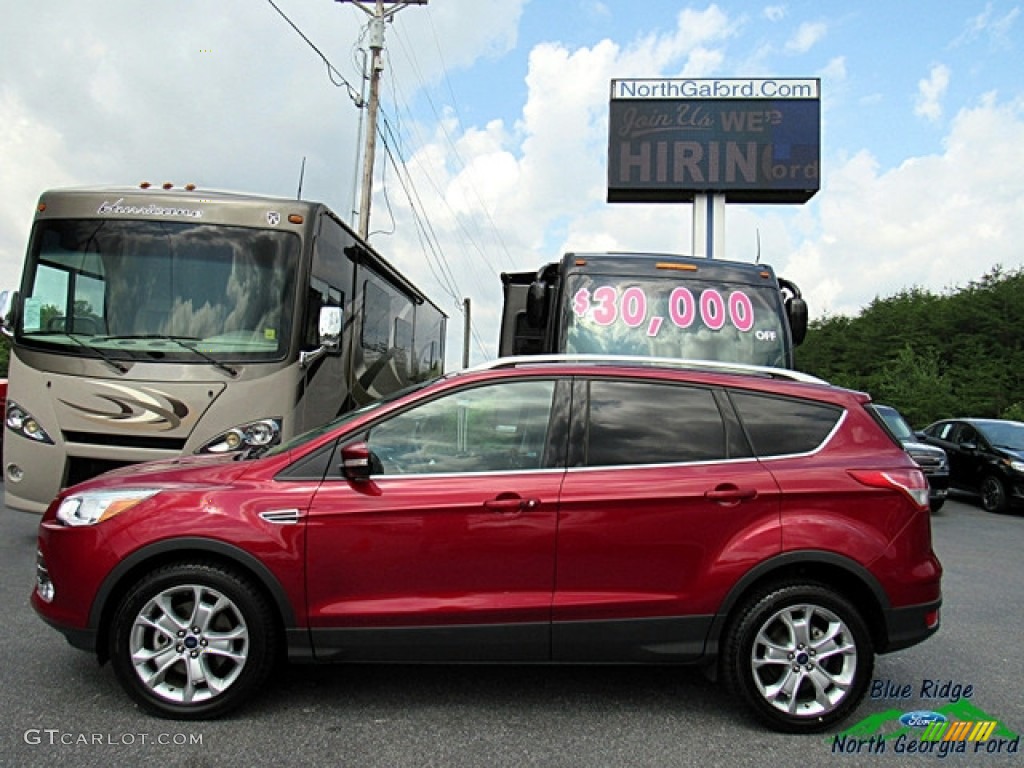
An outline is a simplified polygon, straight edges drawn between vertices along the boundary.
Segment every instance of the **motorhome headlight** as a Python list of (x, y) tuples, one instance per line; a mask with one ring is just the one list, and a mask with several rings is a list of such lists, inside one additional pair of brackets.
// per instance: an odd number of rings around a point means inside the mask
[(160, 492), (160, 488), (131, 488), (106, 491), (88, 491), (70, 495), (61, 502), (56, 515), (57, 520), (68, 526), (77, 526), (92, 525), (109, 519), (129, 509)]
[(36, 419), (26, 410), (12, 400), (7, 400), (6, 413), (6, 427), (12, 431), (36, 442), (50, 444), (54, 442)]
[(217, 436), (199, 449), (199, 453), (227, 453), (255, 448), (267, 448), (280, 442), (281, 428), (281, 420), (276, 418), (265, 418), (234, 427)]

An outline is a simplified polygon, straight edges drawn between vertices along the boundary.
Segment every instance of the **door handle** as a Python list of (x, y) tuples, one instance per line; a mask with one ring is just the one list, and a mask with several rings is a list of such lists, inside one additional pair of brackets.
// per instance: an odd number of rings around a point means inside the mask
[(504, 493), (498, 495), (495, 499), (491, 499), (484, 502), (484, 508), (489, 511), (500, 514), (511, 514), (528, 511), (535, 509), (540, 505), (540, 500), (535, 498), (522, 498), (518, 494), (510, 493)]
[(754, 488), (740, 488), (734, 485), (729, 484), (719, 486), (714, 489), (705, 492), (705, 498), (720, 503), (736, 503), (753, 499), (757, 496), (757, 490)]

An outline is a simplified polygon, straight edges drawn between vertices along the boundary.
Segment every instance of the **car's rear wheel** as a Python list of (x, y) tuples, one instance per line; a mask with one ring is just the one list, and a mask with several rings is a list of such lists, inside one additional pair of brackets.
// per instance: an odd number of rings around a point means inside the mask
[(1006, 510), (1007, 502), (1005, 487), (1001, 480), (997, 477), (993, 475), (987, 475), (982, 481), (980, 489), (982, 506), (987, 511), (995, 513), (1001, 513)]
[(145, 709), (160, 716), (181, 719), (217, 718), (239, 705), (260, 687), (272, 670), (277, 648), (277, 634), (272, 611), (264, 595), (246, 577), (219, 565), (203, 563), (180, 563), (159, 568), (146, 576), (123, 597), (115, 611), (110, 639), (110, 658), (121, 685)]
[(730, 690), (741, 698), (760, 720), (776, 730), (795, 733), (821, 731), (846, 717), (857, 707), (867, 690), (874, 665), (874, 650), (870, 634), (860, 614), (847, 600), (821, 585), (812, 583), (793, 583), (776, 586), (753, 595), (740, 609), (727, 632), (722, 660), (722, 674)]
[(937, 512), (941, 510), (945, 503), (945, 499), (934, 499), (930, 501), (930, 508), (931, 512)]

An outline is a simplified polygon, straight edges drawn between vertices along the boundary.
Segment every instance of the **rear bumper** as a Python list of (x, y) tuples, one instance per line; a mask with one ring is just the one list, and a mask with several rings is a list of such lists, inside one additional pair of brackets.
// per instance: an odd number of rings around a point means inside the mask
[(929, 484), (930, 494), (930, 498), (934, 500), (947, 498), (950, 483), (948, 473), (925, 474)]
[(889, 653), (907, 648), (924, 641), (936, 632), (940, 625), (940, 610), (942, 601), (941, 598), (933, 602), (888, 610), (885, 614), (887, 640), (884, 646), (877, 649), (879, 653)]

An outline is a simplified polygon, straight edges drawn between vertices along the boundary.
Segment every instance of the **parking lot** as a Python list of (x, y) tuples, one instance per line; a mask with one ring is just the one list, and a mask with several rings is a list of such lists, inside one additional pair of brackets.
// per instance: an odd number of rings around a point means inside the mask
[[(768, 732), (749, 720), (739, 704), (695, 669), (614, 667), (435, 667), (385, 666), (285, 667), (258, 699), (227, 720), (192, 723), (157, 720), (142, 714), (119, 689), (110, 670), (73, 648), (37, 618), (27, 604), (33, 580), (36, 517), (2, 508), (0, 517), (0, 605), (5, 619), (0, 635), (7, 662), (0, 666), (3, 723), (0, 727), (0, 766), (149, 766), (339, 765), (344, 766), (618, 766), (909, 765), (940, 759), (939, 752), (909, 754), (890, 742), (837, 740), (834, 734), (794, 737)], [(1024, 587), (1024, 516), (988, 515), (974, 504), (957, 497), (932, 518), (935, 547), (945, 567), (943, 625), (938, 635), (921, 645), (877, 660), (872, 692), (844, 728), (896, 711), (937, 710), (956, 698), (1016, 733), (1024, 732), (1024, 658), (1020, 651), (1024, 628), (1020, 602)], [(995, 753), (995, 738), (977, 752), (973, 744), (941, 761), (948, 765), (997, 765), (1020, 763), (1010, 741)]]

